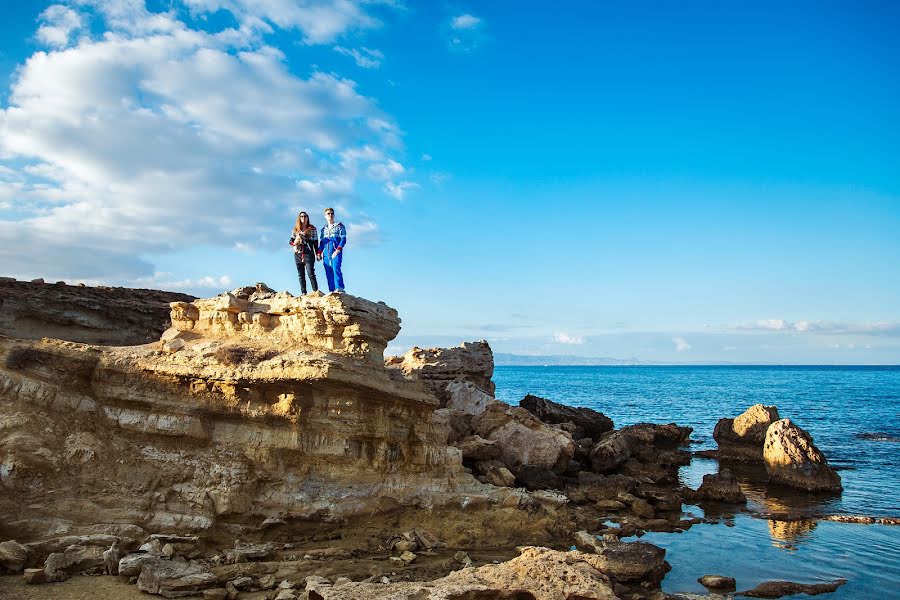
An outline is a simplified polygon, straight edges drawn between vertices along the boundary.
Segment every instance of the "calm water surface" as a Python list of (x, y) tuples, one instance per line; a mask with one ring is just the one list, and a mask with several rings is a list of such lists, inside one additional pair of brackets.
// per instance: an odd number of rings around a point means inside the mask
[[(494, 377), (499, 398), (515, 405), (527, 392), (569, 405), (595, 408), (613, 419), (617, 427), (641, 422), (672, 423), (694, 427), (695, 449), (716, 448), (711, 432), (718, 418), (736, 416), (755, 403), (777, 405), (781, 417), (788, 417), (808, 431), (843, 479), (844, 491), (839, 497), (803, 496), (778, 497), (761, 486), (746, 486), (751, 509), (775, 512), (797, 509), (811, 513), (840, 513), (900, 517), (900, 367), (550, 367), (496, 367)], [(667, 549), (667, 560), (674, 566), (662, 584), (667, 592), (704, 592), (696, 578), (708, 572), (736, 577), (740, 590), (774, 578), (813, 583), (843, 577), (850, 582), (826, 598), (900, 598), (900, 526), (844, 524), (811, 520), (789, 523), (759, 518), (741, 512), (725, 516), (719, 525), (697, 525), (682, 534), (651, 533), (642, 538)], [(704, 473), (717, 471), (717, 461), (696, 459), (680, 473), (685, 484), (697, 488)], [(684, 507), (700, 517), (701, 508)], [(866, 440), (865, 434), (880, 434)]]

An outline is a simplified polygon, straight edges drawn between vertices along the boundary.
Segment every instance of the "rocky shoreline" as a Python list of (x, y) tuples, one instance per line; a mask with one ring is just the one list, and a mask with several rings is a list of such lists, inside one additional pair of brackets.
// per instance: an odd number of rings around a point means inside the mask
[[(722, 419), (714, 432), (723, 468), (694, 490), (681, 485), (677, 470), (691, 461), (690, 427), (644, 423), (620, 428), (599, 411), (565, 406), (529, 394), (515, 407), (494, 398), (492, 351), (486, 342), (468, 342), (454, 348), (413, 349), (402, 357), (383, 358), (384, 347), (399, 333), (400, 317), (389, 306), (346, 294), (294, 297), (259, 284), (207, 299), (177, 298), (170, 303), (170, 322), (152, 330), (157, 342), (125, 347), (93, 345), (98, 335), (66, 329), (70, 341), (32, 335), (0, 323), (0, 541), (0, 572), (18, 573), (30, 584), (59, 582), (82, 573), (107, 574), (163, 597), (290, 599), (411, 598), (663, 599), (660, 584), (669, 568), (663, 549), (641, 541), (622, 541), (649, 531), (680, 532), (703, 520), (681, 512), (685, 502), (726, 512), (744, 510), (743, 480), (724, 466), (748, 466), (766, 484), (817, 494), (840, 494), (841, 481), (807, 433), (772, 407), (754, 406), (734, 419)], [(753, 597), (825, 590), (784, 581), (784, 585), (733, 593)], [(94, 312), (103, 311), (103, 291), (88, 288)]]

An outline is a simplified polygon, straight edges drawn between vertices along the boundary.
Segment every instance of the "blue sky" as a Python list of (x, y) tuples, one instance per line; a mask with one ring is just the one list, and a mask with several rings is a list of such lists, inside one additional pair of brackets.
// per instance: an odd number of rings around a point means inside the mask
[(486, 337), (497, 351), (524, 354), (564, 354), (681, 362), (900, 363), (900, 43), (896, 2), (684, 3), (391, 2), (252, 0), (75, 0), (58, 3), (31, 0), (3, 8), (0, 55), (0, 272), (9, 276), (184, 290), (203, 296), (255, 281), (299, 292), (287, 238), (296, 211), (306, 209), (321, 226), (321, 208), (334, 205), (351, 234), (344, 266), (348, 291), (395, 306), (405, 322), (392, 350)]

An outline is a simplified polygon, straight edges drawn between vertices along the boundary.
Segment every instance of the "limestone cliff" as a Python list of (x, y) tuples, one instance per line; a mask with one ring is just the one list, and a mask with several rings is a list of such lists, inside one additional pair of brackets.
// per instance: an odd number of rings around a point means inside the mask
[(157, 343), (125, 348), (105, 347), (47, 339), (38, 342), (0, 337), (0, 515), (0, 536), (36, 537), (69, 532), (77, 524), (109, 523), (135, 525), (151, 530), (203, 530), (220, 520), (261, 523), (264, 518), (313, 517), (330, 519), (404, 505), (428, 506), (453, 499), (454, 493), (483, 487), (462, 471), (460, 451), (446, 445), (447, 433), (431, 418), (438, 401), (418, 382), (390, 378), (382, 360), (384, 347), (399, 331), (400, 319), (390, 307), (346, 294), (297, 297), (251, 288), (209, 299), (171, 303), (172, 325)]

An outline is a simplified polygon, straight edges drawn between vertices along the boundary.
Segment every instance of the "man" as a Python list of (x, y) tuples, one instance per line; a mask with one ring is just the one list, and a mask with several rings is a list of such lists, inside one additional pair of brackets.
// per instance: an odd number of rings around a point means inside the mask
[(343, 293), (345, 289), (341, 267), (342, 263), (343, 250), (346, 244), (346, 229), (343, 224), (334, 220), (334, 208), (325, 208), (324, 214), (326, 219), (326, 225), (322, 227), (319, 238), (318, 257), (323, 260), (329, 291)]

